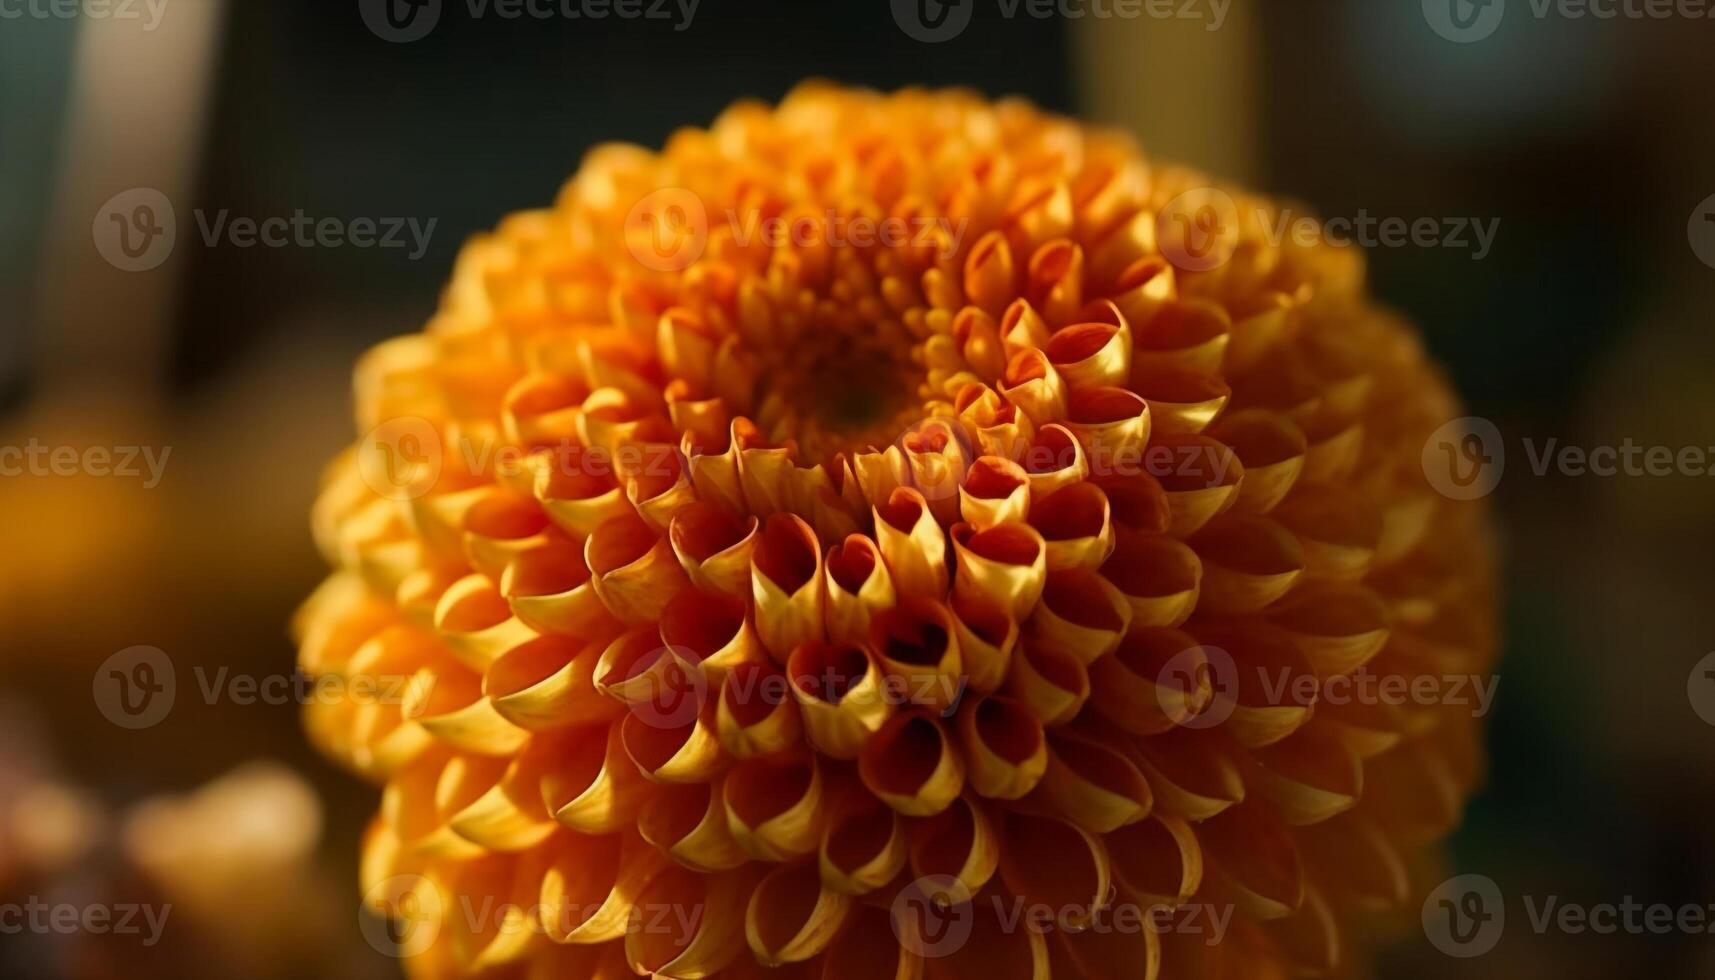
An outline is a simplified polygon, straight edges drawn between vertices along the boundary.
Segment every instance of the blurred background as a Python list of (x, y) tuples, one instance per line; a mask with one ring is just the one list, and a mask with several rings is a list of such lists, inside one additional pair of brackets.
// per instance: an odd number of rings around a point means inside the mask
[[(1374, 293), (1416, 321), (1475, 413), (1497, 423), (1510, 455), (1495, 497), (1505, 534), (1507, 643), (1490, 731), (1491, 778), (1453, 843), (1452, 867), (1490, 875), (1504, 891), (1578, 902), (1715, 902), (1715, 690), (1699, 718), (1694, 666), (1715, 648), (1715, 480), (1697, 475), (1598, 478), (1533, 474), (1523, 443), (1715, 447), (1715, 106), (1706, 93), (1715, 19), (1571, 16), (1521, 0), (1496, 0), (1506, 17), (1454, 38), (1432, 0), (1174, 0), (1190, 17), (1008, 16), (999, 0), (961, 0), (971, 21), (955, 38), (925, 43), (882, 1), (706, 0), (664, 18), (512, 19), (449, 0), (430, 32), (407, 42), (354, 1), (127, 0), (119, 4), (8, 0), (0, 5), (0, 447), (151, 447), (136, 476), (0, 476), (0, 902), (172, 902), (174, 922), (150, 948), (126, 936), (29, 934), (0, 937), (0, 977), (394, 977), (397, 966), (363, 940), (354, 892), (356, 843), (376, 795), (308, 750), (295, 705), (204, 695), (221, 677), (291, 677), (287, 620), (324, 573), (306, 526), (321, 465), (353, 437), (348, 386), (354, 359), (373, 342), (421, 327), (462, 240), (512, 210), (546, 204), (592, 143), (619, 139), (657, 147), (677, 125), (704, 123), (737, 97), (775, 100), (807, 75), (879, 87), (965, 85), (1133, 129), (1149, 150), (1305, 203), (1324, 216), (1496, 222), (1493, 243), (1369, 249)], [(1497, 953), (1461, 962), (1410, 936), (1380, 966), (1383, 977), (1715, 976), (1715, 944), (1708, 936), (1535, 935), (1515, 903)], [(411, 218), (402, 247), (209, 247), (197, 222), (301, 213), (313, 218)], [(141, 645), (165, 651), (177, 671), (178, 701), (158, 725), (129, 731), (106, 718), (91, 687), (111, 657)], [(163, 196), (177, 216), (173, 246), (136, 255), (124, 217)]]

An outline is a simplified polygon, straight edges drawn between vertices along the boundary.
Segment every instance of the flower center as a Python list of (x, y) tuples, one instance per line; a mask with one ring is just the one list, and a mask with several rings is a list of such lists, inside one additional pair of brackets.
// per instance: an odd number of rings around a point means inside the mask
[(928, 391), (921, 344), (877, 293), (875, 270), (857, 268), (865, 262), (852, 254), (818, 288), (778, 307), (776, 343), (751, 345), (750, 353), (758, 360), (760, 389), (755, 421), (773, 443), (796, 440), (802, 463), (824, 462), (837, 453), (885, 447), (922, 416)]
[(780, 358), (778, 363), (769, 363), (764, 375), (765, 394), (758, 423), (777, 440), (796, 439), (805, 462), (819, 462), (839, 452), (886, 446), (921, 415), (921, 390), (925, 372), (911, 360), (910, 349), (888, 351), (864, 338), (830, 333), (825, 342)]

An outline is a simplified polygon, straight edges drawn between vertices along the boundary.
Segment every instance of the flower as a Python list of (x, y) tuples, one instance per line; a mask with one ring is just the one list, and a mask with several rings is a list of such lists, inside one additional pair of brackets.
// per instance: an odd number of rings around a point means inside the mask
[(1453, 698), (1377, 694), (1486, 672), (1494, 647), (1492, 566), (1481, 505), (1438, 498), (1420, 467), (1425, 436), (1459, 413), (1408, 327), (1368, 301), (1358, 254), (1332, 243), (1270, 240), (1278, 206), (1180, 169), (1154, 166), (1122, 135), (963, 92), (872, 93), (810, 83), (775, 108), (739, 103), (707, 129), (677, 131), (660, 154), (618, 145), (594, 149), (551, 209), (517, 214), (466, 246), (427, 330), (377, 346), (356, 371), (360, 442), (332, 465), (313, 515), (318, 542), (337, 570), (299, 615), (303, 670), (342, 684), (308, 709), (308, 729), (324, 750), (385, 787), (361, 860), (366, 901), (410, 925), (399, 944), (416, 976), (451, 976), (514, 968), (529, 976), (1099, 977), (1312, 975), (1352, 969), (1376, 923), (1407, 906), (1480, 772), (1476, 713)]

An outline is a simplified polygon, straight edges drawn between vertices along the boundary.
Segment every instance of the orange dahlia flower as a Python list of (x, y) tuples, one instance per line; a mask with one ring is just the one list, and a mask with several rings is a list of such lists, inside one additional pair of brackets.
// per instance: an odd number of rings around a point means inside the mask
[(1277, 206), (1148, 160), (1122, 135), (963, 92), (879, 94), (811, 84), (773, 108), (745, 102), (658, 152), (608, 145), (592, 152), (551, 209), (518, 214), (466, 246), (427, 330), (377, 346), (356, 372), (360, 443), (333, 463), (314, 514), (318, 542), (338, 570), (300, 614), (303, 669), (348, 683), (309, 708), (308, 729), (326, 751), (385, 787), (361, 860), (366, 899), (413, 925), (393, 932), (418, 976), (946, 978), (1272, 977), (1350, 972), (1376, 920), (1408, 906), (1480, 771), (1474, 711), (1454, 698), (1361, 696), (1377, 684), (1483, 675), (1493, 650), (1492, 570), (1480, 506), (1435, 495), (1419, 464), (1426, 435), (1459, 413), (1408, 327), (1366, 298), (1359, 255), (1335, 245), (1270, 240)]

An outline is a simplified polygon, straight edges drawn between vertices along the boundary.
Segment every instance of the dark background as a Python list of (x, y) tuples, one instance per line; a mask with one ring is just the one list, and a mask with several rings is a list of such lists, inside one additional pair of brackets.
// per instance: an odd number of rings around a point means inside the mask
[[(1379, 247), (1368, 254), (1374, 293), (1415, 320), (1476, 414), (1498, 423), (1510, 457), (1495, 499), (1504, 530), (1507, 642), (1490, 734), (1491, 776), (1453, 843), (1453, 867), (1492, 876), (1508, 897), (1508, 933), (1493, 955), (1456, 962), (1413, 933), (1382, 964), (1382, 977), (1715, 976), (1710, 936), (1533, 936), (1520, 896), (1579, 902), (1715, 902), (1715, 732), (1688, 703), (1687, 673), (1715, 644), (1715, 480), (1702, 476), (1596, 478), (1531, 474), (1522, 441), (1715, 447), (1715, 272), (1692, 250), (1686, 226), (1715, 185), (1709, 70), (1715, 21), (1536, 18), (1517, 0), (1493, 38), (1461, 46), (1431, 32), (1416, 0), (1237, 0), (1227, 27), (1206, 37), (1197, 24), (1006, 18), (987, 0), (959, 39), (924, 45), (899, 30), (885, 2), (702, 2), (686, 31), (655, 20), (474, 20), (453, 0), (430, 36), (406, 45), (378, 40), (348, 2), (169, 0), (161, 30), (82, 58), (91, 22), (0, 20), (0, 444), (172, 445), (162, 486), (81, 478), (0, 477), (0, 896), (169, 894), (191, 920), (154, 950), (67, 936), (8, 937), (0, 946), (0, 975), (392, 975), (355, 929), (354, 853), (375, 794), (307, 749), (294, 707), (206, 703), (184, 692), (197, 665), (267, 676), (293, 669), (285, 622), (324, 571), (309, 542), (306, 516), (322, 464), (350, 438), (349, 367), (372, 342), (421, 327), (463, 239), (513, 210), (547, 204), (589, 146), (612, 139), (657, 146), (679, 125), (702, 125), (738, 97), (774, 101), (806, 76), (874, 86), (963, 85), (1138, 129), (1143, 144), (1335, 215), (1500, 219), (1493, 252)], [(168, 834), (220, 842), (237, 832), (218, 798), (181, 796), (255, 758), (278, 760), (278, 792), (305, 780), (324, 809), (301, 818), (311, 841), (254, 864), (189, 849), (162, 868), (139, 856), (139, 806), (167, 807)], [(205, 247), (196, 235), (193, 208), (243, 215), (407, 216), (438, 221), (428, 250)], [(174, 166), (120, 138), (93, 153), (75, 134), (114, 127), (146, 136), (187, 94), (113, 62), (167, 40), (174, 17), (209, 17), (208, 69)], [(96, 257), (88, 231), (95, 204), (134, 185), (173, 186), (180, 240), (168, 262), (149, 273), (119, 273)], [(108, 725), (90, 698), (91, 673), (110, 653), (138, 643), (166, 649), (179, 669), (181, 701), (164, 724), (133, 734)], [(32, 819), (84, 830), (64, 856), (39, 860), (2, 823), (27, 810)], [(296, 931), (287, 945), (228, 927), (235, 903), (244, 918)], [(229, 882), (260, 877), (277, 886), (233, 893)]]

